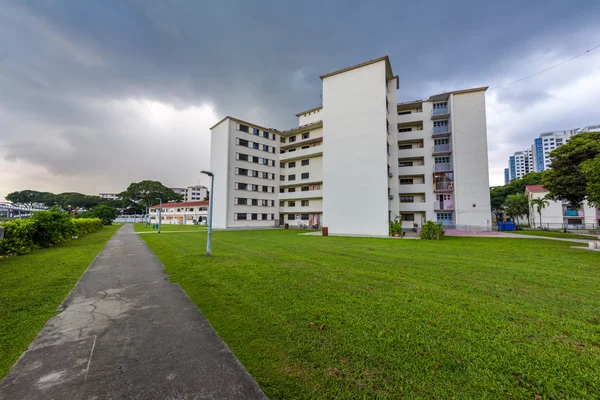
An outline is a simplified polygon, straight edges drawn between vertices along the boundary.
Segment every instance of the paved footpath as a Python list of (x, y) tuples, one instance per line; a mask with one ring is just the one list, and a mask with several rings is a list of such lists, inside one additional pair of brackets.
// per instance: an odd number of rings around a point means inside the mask
[(125, 224), (113, 237), (87, 270), (63, 304), (64, 310), (49, 321), (11, 371), (0, 384), (0, 399), (85, 399), (265, 399), (264, 394), (181, 288), (177, 285), (169, 282), (160, 262), (133, 230), (132, 224)]

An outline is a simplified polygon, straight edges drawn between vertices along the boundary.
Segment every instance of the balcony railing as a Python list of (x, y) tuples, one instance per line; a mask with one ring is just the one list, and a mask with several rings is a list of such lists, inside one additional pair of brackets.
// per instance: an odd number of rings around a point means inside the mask
[(438, 191), (453, 191), (454, 182), (438, 182), (436, 183), (435, 184), (435, 190)]
[(434, 126), (433, 129), (433, 134), (446, 134), (450, 132), (450, 130), (448, 125), (444, 126)]
[(439, 115), (448, 114), (449, 112), (449, 108), (447, 107), (443, 108), (436, 108), (432, 109), (432, 115), (435, 116)]
[(450, 163), (435, 163), (434, 166), (434, 171), (451, 171), (452, 169), (452, 164)]
[(433, 153), (444, 153), (451, 152), (452, 148), (450, 143), (445, 143), (447, 144), (438, 144), (433, 146)]

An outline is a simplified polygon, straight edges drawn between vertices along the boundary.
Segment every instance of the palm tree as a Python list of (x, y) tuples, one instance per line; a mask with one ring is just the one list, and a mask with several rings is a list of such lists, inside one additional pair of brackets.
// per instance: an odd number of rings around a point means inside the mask
[(509, 217), (514, 220), (518, 222), (520, 216), (527, 215), (529, 214), (529, 206), (527, 197), (523, 194), (514, 194), (512, 195), (508, 195), (506, 199), (503, 207)]
[(542, 226), (542, 210), (549, 205), (549, 203), (546, 199), (545, 197), (541, 198), (535, 198), (530, 200), (531, 207), (533, 210), (533, 206), (537, 206), (537, 211), (539, 215), (540, 219), (540, 229)]

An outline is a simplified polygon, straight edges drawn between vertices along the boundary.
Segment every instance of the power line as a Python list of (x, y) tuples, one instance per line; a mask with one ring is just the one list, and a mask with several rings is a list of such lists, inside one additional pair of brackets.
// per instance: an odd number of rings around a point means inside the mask
[(560, 63), (538, 72), (520, 79), (504, 84), (493, 87), (488, 90), (492, 90), (517, 83), (530, 78), (548, 71), (567, 63), (574, 60), (595, 50), (596, 49), (600, 48), (600, 45), (598, 45), (586, 51), (571, 58)]

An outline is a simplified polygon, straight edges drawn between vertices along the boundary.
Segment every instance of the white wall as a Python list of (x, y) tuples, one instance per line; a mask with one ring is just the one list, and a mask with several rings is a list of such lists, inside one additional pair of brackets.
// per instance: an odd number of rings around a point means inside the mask
[(323, 225), (328, 227), (331, 234), (355, 234), (388, 236), (388, 193), (387, 148), (388, 136), (386, 128), (386, 61), (376, 63), (324, 78), (323, 83), (323, 114), (324, 146), (323, 169), (324, 193), (323, 200), (324, 220)]
[(461, 225), (491, 226), (488, 163), (487, 138), (485, 103), (485, 91), (478, 91), (469, 93), (451, 95), (451, 122), (453, 150), (455, 189), (454, 193), (456, 224)]
[(229, 175), (230, 153), (229, 149), (230, 133), (229, 127), (233, 122), (228, 118), (211, 130), (211, 156), (210, 167), (215, 176), (214, 187), (214, 193), (210, 193), (210, 199), (213, 203), (213, 227), (223, 229), (227, 227), (228, 202), (229, 194)]
[(316, 110), (309, 113), (305, 114), (299, 116), (299, 126), (300, 126), (312, 123), (319, 121), (321, 121), (323, 117), (322, 108), (317, 110)]

